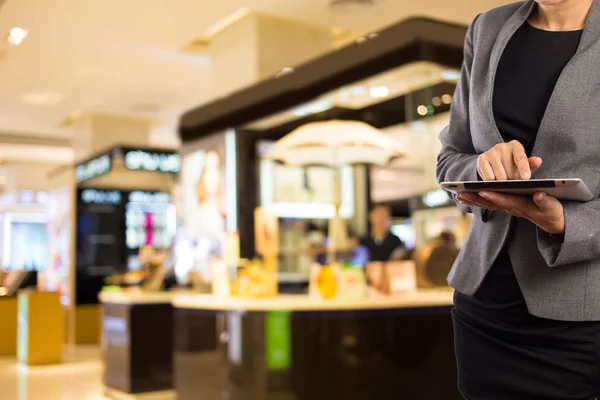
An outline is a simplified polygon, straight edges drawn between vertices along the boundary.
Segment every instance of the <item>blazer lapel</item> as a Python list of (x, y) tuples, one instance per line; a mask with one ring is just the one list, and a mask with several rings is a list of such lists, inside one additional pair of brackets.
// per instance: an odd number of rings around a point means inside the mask
[(562, 71), (551, 95), (538, 131), (532, 154), (552, 162), (543, 164), (536, 174), (539, 179), (555, 172), (554, 169), (560, 165), (560, 158), (556, 158), (555, 140), (556, 134), (564, 134), (568, 132), (554, 132), (561, 124), (561, 120), (566, 112), (572, 113), (573, 108), (564, 109), (566, 104), (576, 108), (575, 101), (572, 97), (574, 88), (580, 88), (579, 95), (586, 96), (585, 89), (597, 83), (597, 64), (593, 63), (598, 59), (593, 54), (593, 47), (598, 45), (600, 38), (600, 0), (594, 0), (586, 20), (578, 48), (575, 54)]

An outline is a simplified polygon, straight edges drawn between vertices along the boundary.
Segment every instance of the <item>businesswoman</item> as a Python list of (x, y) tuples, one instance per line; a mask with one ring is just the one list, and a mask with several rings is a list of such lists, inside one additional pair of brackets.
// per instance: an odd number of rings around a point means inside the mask
[(454, 95), (449, 126), (440, 133), (442, 149), (438, 156), (438, 181), (461, 181), (544, 178), (581, 178), (597, 197), (588, 203), (567, 202), (539, 193), (532, 197), (484, 193), (457, 196), (456, 200), (465, 211), (474, 213), (471, 231), (449, 276), (449, 282), (455, 289), (455, 344), (459, 373), (459, 389), (468, 400), (491, 399), (497, 400), (594, 399), (600, 394), (600, 202), (597, 195), (600, 184), (600, 0), (531, 0), (504, 6), (479, 15), (468, 30), (461, 78)]

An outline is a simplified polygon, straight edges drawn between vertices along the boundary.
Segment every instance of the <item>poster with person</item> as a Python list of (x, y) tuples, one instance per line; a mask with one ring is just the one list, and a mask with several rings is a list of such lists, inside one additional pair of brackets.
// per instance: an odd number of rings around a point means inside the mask
[(191, 270), (201, 274), (206, 281), (211, 281), (211, 263), (215, 260), (224, 256), (228, 214), (237, 210), (227, 210), (228, 205), (227, 196), (235, 196), (235, 184), (228, 192), (227, 179), (231, 175), (226, 168), (235, 168), (235, 164), (227, 166), (226, 161), (227, 145), (226, 134), (219, 134), (199, 141), (190, 146), (182, 152), (182, 167), (179, 184), (175, 194), (175, 200), (177, 204), (179, 225), (175, 244), (175, 272), (180, 282), (184, 283), (188, 280), (187, 275)]

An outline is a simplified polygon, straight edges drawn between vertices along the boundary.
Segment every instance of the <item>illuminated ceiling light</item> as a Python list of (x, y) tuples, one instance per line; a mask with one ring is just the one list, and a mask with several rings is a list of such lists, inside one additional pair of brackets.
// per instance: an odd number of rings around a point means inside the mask
[(356, 39), (356, 43), (359, 44), (365, 43), (367, 40), (368, 39), (364, 37), (360, 37)]
[(441, 98), (437, 96), (432, 99), (432, 104), (437, 107), (441, 106), (442, 102)]
[(373, 98), (383, 98), (388, 96), (390, 92), (389, 90), (390, 89), (385, 86), (377, 86), (379, 87), (374, 87), (370, 89), (370, 96)]
[(417, 113), (422, 116), (424, 116), (428, 114), (428, 110), (427, 106), (423, 105), (419, 105), (417, 109)]
[(368, 90), (365, 86), (353, 86), (351, 87), (350, 87), (349, 91), (352, 96), (362, 96), (366, 95), (369, 91)]
[(374, 39), (379, 37), (379, 34), (377, 33), (372, 33), (368, 35), (368, 39)]
[(17, 46), (20, 45), (27, 36), (28, 35), (28, 31), (26, 29), (18, 27), (13, 27), (15, 28), (12, 28), (7, 38), (8, 45), (9, 44), (13, 46)]
[(329, 110), (333, 108), (333, 104), (328, 101), (324, 100), (319, 100), (304, 104), (303, 104), (293, 109), (292, 112), (295, 116), (302, 117), (323, 112)]
[(455, 81), (459, 79), (460, 77), (460, 70), (450, 69), (449, 70), (445, 70), (440, 73), (441, 78), (448, 81)]
[(409, 123), (410, 129), (414, 131), (421, 130), (423, 130), (427, 128), (427, 124), (424, 121), (420, 120), (418, 121), (413, 121)]
[(294, 68), (290, 67), (286, 67), (276, 74), (276, 78), (280, 78), (281, 77), (292, 73), (295, 72)]
[(442, 102), (447, 105), (451, 103), (452, 101), (452, 96), (449, 94), (444, 94), (441, 99), (442, 99)]
[(46, 92), (42, 92), (38, 93), (28, 93), (21, 96), (21, 102), (32, 105), (55, 105), (60, 103), (63, 99), (63, 95), (58, 93)]

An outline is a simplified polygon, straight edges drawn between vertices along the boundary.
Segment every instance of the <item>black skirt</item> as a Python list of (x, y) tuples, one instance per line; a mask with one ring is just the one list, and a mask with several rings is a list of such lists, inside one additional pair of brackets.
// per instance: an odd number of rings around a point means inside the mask
[(600, 395), (600, 322), (569, 322), (550, 320), (532, 316), (528, 311), (510, 262), (508, 251), (504, 249), (475, 296), (467, 296), (456, 292), (454, 297), (455, 305), (453, 312), (455, 336), (455, 347), (459, 376), (459, 389), (467, 400), (591, 400)]

